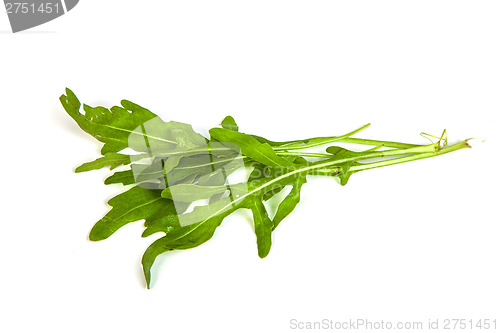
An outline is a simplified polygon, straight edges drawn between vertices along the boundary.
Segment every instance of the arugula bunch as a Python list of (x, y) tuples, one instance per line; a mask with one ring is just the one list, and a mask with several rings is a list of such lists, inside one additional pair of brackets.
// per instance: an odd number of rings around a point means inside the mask
[[(60, 100), (65, 110), (83, 130), (104, 144), (101, 150), (102, 157), (77, 167), (76, 173), (108, 167), (112, 170), (119, 167), (123, 170), (115, 172), (105, 180), (105, 184), (119, 184), (126, 185), (127, 190), (109, 200), (111, 210), (93, 226), (89, 236), (92, 241), (104, 240), (127, 223), (144, 220), (143, 238), (158, 233), (166, 234), (149, 245), (141, 260), (148, 289), (151, 282), (151, 268), (157, 256), (168, 251), (193, 248), (209, 240), (224, 219), (238, 209), (248, 209), (252, 212), (259, 256), (263, 258), (269, 254), (272, 241), (271, 233), (285, 217), (289, 215), (300, 201), (300, 191), (308, 175), (338, 177), (342, 185), (346, 184), (350, 176), (359, 171), (431, 157), (470, 147), (467, 140), (448, 146), (445, 132), (430, 144), (422, 145), (354, 138), (352, 136), (366, 128), (369, 124), (343, 135), (282, 142), (274, 142), (258, 136), (242, 133), (232, 117), (228, 116), (222, 122), (220, 127), (211, 128), (209, 139), (195, 132), (190, 125), (172, 121), (166, 122), (145, 108), (126, 100), (121, 100), (121, 105), (109, 108), (82, 105), (71, 89), (66, 89), (66, 94), (61, 96)], [(287, 186), (292, 188), (281, 201), (273, 218), (268, 214), (264, 202), (283, 191)], [(327, 147), (324, 152), (311, 152), (311, 148), (335, 142), (353, 143), (370, 147), (361, 151), (353, 151), (334, 145)]]

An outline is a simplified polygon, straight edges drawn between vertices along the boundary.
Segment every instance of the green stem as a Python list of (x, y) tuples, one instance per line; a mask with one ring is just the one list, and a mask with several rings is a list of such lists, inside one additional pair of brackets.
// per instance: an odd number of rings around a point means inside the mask
[(452, 152), (458, 150), (472, 147), (468, 144), (468, 140), (464, 140), (456, 144), (442, 148), (432, 153), (426, 153), (397, 158), (384, 161), (370, 163), (363, 165), (359, 165), (351, 167), (350, 170), (355, 172), (365, 170), (396, 164), (404, 163), (417, 160), (436, 156)]
[(331, 136), (333, 137), (318, 137), (305, 140), (285, 142), (281, 142), (279, 146), (275, 146), (271, 147), (276, 151), (285, 150), (293, 150), (304, 149), (322, 145), (335, 142), (339, 142), (359, 144), (366, 145), (378, 146), (382, 146), (394, 148), (406, 148), (417, 147), (421, 145), (387, 141), (377, 140), (357, 138)]
[[(432, 157), (437, 156), (448, 153), (458, 150), (466, 148), (470, 148), (470, 146), (467, 139), (456, 144), (439, 149), (434, 152), (424, 153), (418, 154), (397, 158), (376, 162), (352, 166), (349, 171), (357, 172), (365, 170), (408, 162)], [(331, 175), (338, 174), (341, 170), (341, 168), (336, 166), (331, 167), (327, 167), (323, 163), (321, 167), (314, 170), (314, 174), (319, 175)]]
[(355, 138), (349, 138), (351, 137), (339, 140), (338, 139), (339, 142), (350, 143), (368, 145), (378, 146), (382, 145), (386, 147), (399, 148), (406, 148), (417, 147), (421, 145), (404, 143), (388, 141), (384, 141), (367, 139)]
[(358, 144), (389, 147), (394, 148), (407, 148), (416, 147), (420, 145), (397, 142), (357, 138), (351, 138), (351, 136), (365, 129), (371, 125), (367, 124), (353, 131), (341, 136), (317, 137), (303, 140), (299, 140), (280, 142), (275, 142), (253, 135), (261, 142), (266, 142), (271, 145), (274, 150), (289, 150), (304, 149), (318, 146), (334, 142), (341, 142)]
[(304, 157), (323, 158), (332, 158), (334, 155), (326, 153), (319, 153), (299, 152), (279, 151), (277, 151), (276, 154), (282, 156), (297, 156)]
[[(330, 155), (329, 159), (313, 163), (310, 165), (310, 169), (315, 172), (316, 172), (318, 168), (337, 166), (347, 163), (360, 161), (375, 158), (380, 158), (393, 156), (408, 155), (414, 156), (423, 155), (431, 155), (436, 154), (439, 148), (438, 143), (428, 145), (415, 147), (404, 149), (395, 149), (383, 151), (369, 151), (365, 153), (361, 152), (349, 157), (335, 159), (335, 155)], [(351, 169), (355, 167), (353, 166)]]
[(369, 123), (351, 132), (345, 134), (341, 136), (333, 137), (321, 137), (304, 140), (300, 143), (295, 143), (298, 141), (291, 141), (296, 144), (285, 144), (277, 147), (273, 147), (274, 150), (289, 150), (304, 149), (314, 147), (328, 143), (339, 141), (346, 139), (355, 134), (365, 129), (371, 125)]
[(361, 154), (358, 156), (352, 159), (352, 161), (357, 161), (374, 158), (378, 158), (392, 156), (412, 154), (435, 153), (439, 148), (438, 143), (433, 144), (401, 149), (395, 149), (382, 151), (378, 151), (370, 152), (365, 154)]

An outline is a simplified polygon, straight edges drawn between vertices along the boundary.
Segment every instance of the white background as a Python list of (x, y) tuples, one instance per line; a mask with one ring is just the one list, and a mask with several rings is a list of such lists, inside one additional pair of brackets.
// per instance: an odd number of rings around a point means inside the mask
[[(500, 294), (498, 194), (498, 141), (500, 98), (500, 1), (163, 1), (85, 0), (61, 18), (22, 33), (11, 34), (6, 13), (0, 13), (0, 87), (2, 203), (0, 241), (0, 332), (103, 332), (116, 331), (195, 332), (291, 332), (290, 319), (302, 321), (365, 319), (376, 321), (424, 321), (437, 318), (496, 319), (500, 329)], [(196, 249), (162, 255), (154, 266), (152, 290), (145, 289), (140, 262), (143, 251), (158, 235), (141, 240), (142, 222), (129, 224), (107, 240), (93, 244), (87, 237), (92, 225), (108, 211), (107, 201), (121, 190), (103, 184), (109, 169), (74, 175), (75, 166), (97, 158), (101, 144), (80, 130), (57, 101), (66, 86), (72, 88), (83, 103), (111, 107), (125, 98), (145, 106), (165, 119), (187, 122), (203, 132), (231, 113), (243, 131), (279, 140), (341, 134), (371, 121), (372, 127), (358, 136), (426, 144), (421, 131), (438, 135), (446, 127), (451, 143), (470, 137), (487, 138), (485, 144), (445, 156), (355, 174), (344, 188), (334, 179), (312, 179), (303, 187), (301, 203), (274, 233), (273, 247), (267, 259), (259, 259), (248, 214), (242, 213), (227, 218), (210, 241)]]

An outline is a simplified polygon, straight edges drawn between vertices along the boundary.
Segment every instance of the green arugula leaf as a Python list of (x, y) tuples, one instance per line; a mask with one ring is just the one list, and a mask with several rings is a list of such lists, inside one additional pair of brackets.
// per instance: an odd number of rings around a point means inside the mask
[(159, 255), (168, 251), (190, 249), (198, 246), (209, 240), (213, 235), (215, 230), (226, 216), (230, 214), (234, 210), (227, 210), (213, 216), (206, 211), (213, 211), (213, 206), (202, 206), (197, 208), (190, 214), (202, 216), (210, 216), (195, 224), (191, 224), (169, 230), (166, 235), (152, 243), (146, 250), (143, 256), (142, 261), (143, 269), (147, 286), (149, 290), (151, 283), (151, 269), (156, 259)]
[(128, 143), (129, 135), (139, 126), (147, 121), (157, 117), (156, 115), (146, 109), (126, 100), (122, 101), (122, 107), (114, 107), (109, 110), (102, 107), (92, 107), (85, 105), (83, 107), (85, 114), (80, 113), (81, 103), (70, 89), (66, 89), (66, 95), (61, 95), (60, 100), (67, 113), (71, 116), (84, 131), (93, 136), (98, 140), (105, 143), (101, 151), (104, 156), (107, 153), (116, 153), (128, 147)]
[(302, 175), (298, 174), (300, 175), (293, 181), (292, 188), (290, 192), (282, 201), (279, 205), (275, 215), (272, 221), (273, 226), (271, 230), (275, 230), (279, 223), (292, 212), (300, 201), (300, 192), (303, 184), (306, 183), (306, 175)]
[(254, 160), (269, 166), (284, 166), (282, 167), (292, 166), (293, 164), (284, 158), (278, 156), (269, 144), (258, 142), (255, 138), (250, 135), (222, 128), (213, 128), (209, 131), (212, 138), (213, 138), (221, 142), (229, 142), (237, 145), (241, 149), (241, 153), (245, 156), (247, 156)]
[(136, 180), (132, 171), (133, 170), (127, 170), (123, 171), (118, 171), (116, 172), (112, 175), (105, 179), (104, 184), (108, 185), (112, 184), (116, 184), (129, 185), (133, 184), (137, 181)]
[(267, 211), (262, 201), (255, 197), (250, 206), (253, 215), (255, 232), (256, 236), (257, 236), (258, 254), (260, 258), (265, 258), (269, 253), (272, 244), (271, 235), (273, 224), (270, 219), (268, 215)]
[(161, 196), (161, 190), (146, 189), (139, 186), (136, 186), (123, 193), (116, 196), (107, 202), (112, 208), (104, 217), (95, 224), (90, 233), (89, 239), (93, 241), (99, 241), (107, 238), (123, 226), (131, 222), (139, 221), (145, 219), (147, 224), (149, 221), (167, 215), (176, 214), (174, 203), (170, 200), (166, 199)]
[(357, 152), (346, 149), (341, 147), (335, 146), (331, 146), (326, 149), (327, 153), (331, 154), (337, 158), (340, 159), (358, 156), (362, 156), (364, 152)]
[(234, 131), (238, 132), (237, 131), (239, 130), (238, 126), (235, 121), (233, 117), (229, 116), (228, 116), (224, 118), (225, 119), (221, 122), (221, 126), (226, 129)]
[(99, 158), (94, 161), (85, 163), (80, 166), (76, 168), (75, 173), (83, 172), (93, 170), (100, 169), (106, 166), (110, 166), (110, 170), (111, 170), (121, 165), (126, 165), (131, 163), (129, 154), (127, 155), (116, 153), (107, 153), (103, 157)]

